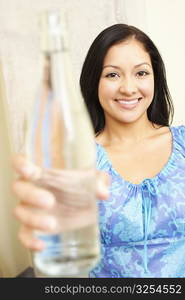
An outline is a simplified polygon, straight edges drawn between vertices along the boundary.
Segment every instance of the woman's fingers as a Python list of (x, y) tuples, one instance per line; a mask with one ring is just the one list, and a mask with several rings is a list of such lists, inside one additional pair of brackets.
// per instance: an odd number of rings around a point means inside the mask
[(39, 167), (30, 162), (29, 160), (24, 157), (20, 155), (16, 155), (12, 160), (12, 164), (14, 169), (18, 175), (22, 178), (33, 181), (39, 180), (42, 176), (42, 169)]
[(21, 226), (20, 230), (19, 231), (18, 237), (22, 244), (27, 248), (34, 251), (39, 251), (43, 250), (45, 246), (44, 241), (43, 241), (39, 239), (35, 236), (33, 234), (33, 230), (27, 226)]
[[(92, 172), (89, 170), (78, 170), (80, 171), (72, 170), (66, 170), (48, 169), (44, 169), (44, 173), (41, 168), (36, 166), (30, 162), (22, 156), (17, 156), (13, 160), (13, 166), (15, 170), (22, 178), (33, 182), (43, 186), (47, 188), (55, 188), (59, 189), (65, 186), (69, 187), (73, 187), (74, 183), (80, 181), (76, 178), (81, 178), (80, 182), (83, 182), (83, 177), (85, 180), (88, 176), (90, 177), (93, 173), (93, 169)], [(108, 174), (104, 172), (97, 170), (96, 172), (97, 176), (96, 193), (97, 198), (104, 200), (108, 198), (109, 192), (110, 178)]]
[(22, 204), (20, 204), (15, 208), (14, 213), (15, 217), (23, 224), (28, 227), (32, 228), (32, 230), (40, 230), (46, 232), (51, 232), (55, 231), (57, 223), (56, 218), (53, 216), (48, 215), (44, 213), (43, 215), (41, 210), (37, 210), (35, 209)]
[[(67, 201), (75, 196), (77, 201), (77, 196), (81, 195), (84, 196), (84, 190), (86, 181), (91, 183), (94, 178), (94, 170), (66, 170), (46, 169), (42, 172), (41, 168), (37, 167), (22, 156), (16, 156), (13, 162), (14, 169), (20, 177), (13, 184), (13, 190), (20, 202), (16, 207), (14, 211), (14, 215), (22, 224), (19, 234), (19, 238), (23, 245), (27, 248), (38, 251), (44, 249), (44, 242), (34, 235), (34, 231), (40, 231), (48, 233), (54, 233), (62, 231), (71, 230), (75, 228), (94, 223), (96, 214), (89, 209), (89, 206), (84, 206), (79, 210), (69, 213), (70, 205), (66, 207)], [(96, 175), (96, 198), (102, 200), (107, 199), (109, 195), (110, 178), (105, 172), (97, 171)], [(56, 202), (56, 199), (62, 199), (62, 202)], [(87, 196), (83, 198), (87, 201)], [(87, 189), (89, 192), (89, 188), (87, 184)]]
[(27, 181), (27, 182), (23, 180), (17, 180), (13, 183), (12, 187), (13, 191), (17, 197), (19, 199), (20, 199), (23, 204), (29, 205), (40, 208), (44, 208), (48, 209), (53, 207), (55, 203), (55, 199), (54, 194), (45, 189), (36, 186), (32, 183)]

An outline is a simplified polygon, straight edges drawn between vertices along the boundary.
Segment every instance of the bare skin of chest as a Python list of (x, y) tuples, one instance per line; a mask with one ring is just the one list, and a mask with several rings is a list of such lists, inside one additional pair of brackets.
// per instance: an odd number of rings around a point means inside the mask
[(157, 175), (161, 171), (168, 161), (171, 154), (172, 148), (172, 139), (170, 131), (164, 132), (140, 142), (133, 144), (125, 143), (121, 143), (115, 146), (113, 145), (105, 147), (105, 148), (112, 163), (113, 168), (126, 180), (132, 183), (137, 184), (141, 183), (144, 179), (153, 177)]

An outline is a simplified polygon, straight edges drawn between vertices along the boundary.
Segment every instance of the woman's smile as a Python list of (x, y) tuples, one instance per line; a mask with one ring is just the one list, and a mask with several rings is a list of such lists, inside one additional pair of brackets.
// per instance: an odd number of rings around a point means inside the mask
[(137, 107), (142, 98), (143, 97), (138, 97), (140, 98), (128, 99), (117, 99), (113, 100), (119, 105), (119, 107), (127, 110), (131, 110)]

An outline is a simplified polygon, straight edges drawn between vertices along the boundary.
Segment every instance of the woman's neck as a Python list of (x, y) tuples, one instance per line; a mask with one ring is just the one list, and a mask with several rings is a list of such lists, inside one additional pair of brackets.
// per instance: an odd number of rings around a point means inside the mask
[(119, 143), (123, 144), (124, 143), (134, 144), (138, 142), (140, 142), (146, 138), (154, 134), (154, 131), (161, 126), (153, 124), (146, 118), (147, 119), (137, 120), (136, 122), (130, 123), (106, 122), (106, 124), (104, 130), (97, 136), (96, 141), (105, 146), (108, 146)]

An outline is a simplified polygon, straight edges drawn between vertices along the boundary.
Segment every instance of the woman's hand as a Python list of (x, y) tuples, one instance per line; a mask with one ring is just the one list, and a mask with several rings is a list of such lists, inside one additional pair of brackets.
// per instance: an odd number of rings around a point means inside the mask
[[(14, 211), (14, 215), (21, 223), (19, 234), (19, 239), (26, 248), (33, 250), (42, 250), (44, 247), (44, 242), (36, 237), (33, 232), (34, 230), (53, 233), (62, 230), (60, 229), (67, 230), (82, 226), (87, 223), (87, 220), (92, 223), (92, 208), (90, 211), (88, 202), (89, 196), (89, 186), (87, 189), (87, 194), (85, 189), (88, 177), (92, 175), (92, 171), (60, 170), (46, 169), (43, 173), (42, 169), (34, 165), (25, 158), (21, 156), (16, 156), (13, 160), (13, 168), (20, 177), (13, 182), (13, 191), (20, 200)], [(105, 172), (97, 171), (96, 174), (96, 195), (97, 199), (104, 200), (108, 198), (109, 177)], [(58, 212), (60, 222), (56, 222), (56, 216)], [(57, 198), (62, 198), (62, 201), (58, 204)], [(77, 187), (83, 185), (83, 191)], [(83, 204), (87, 201), (86, 205)]]

